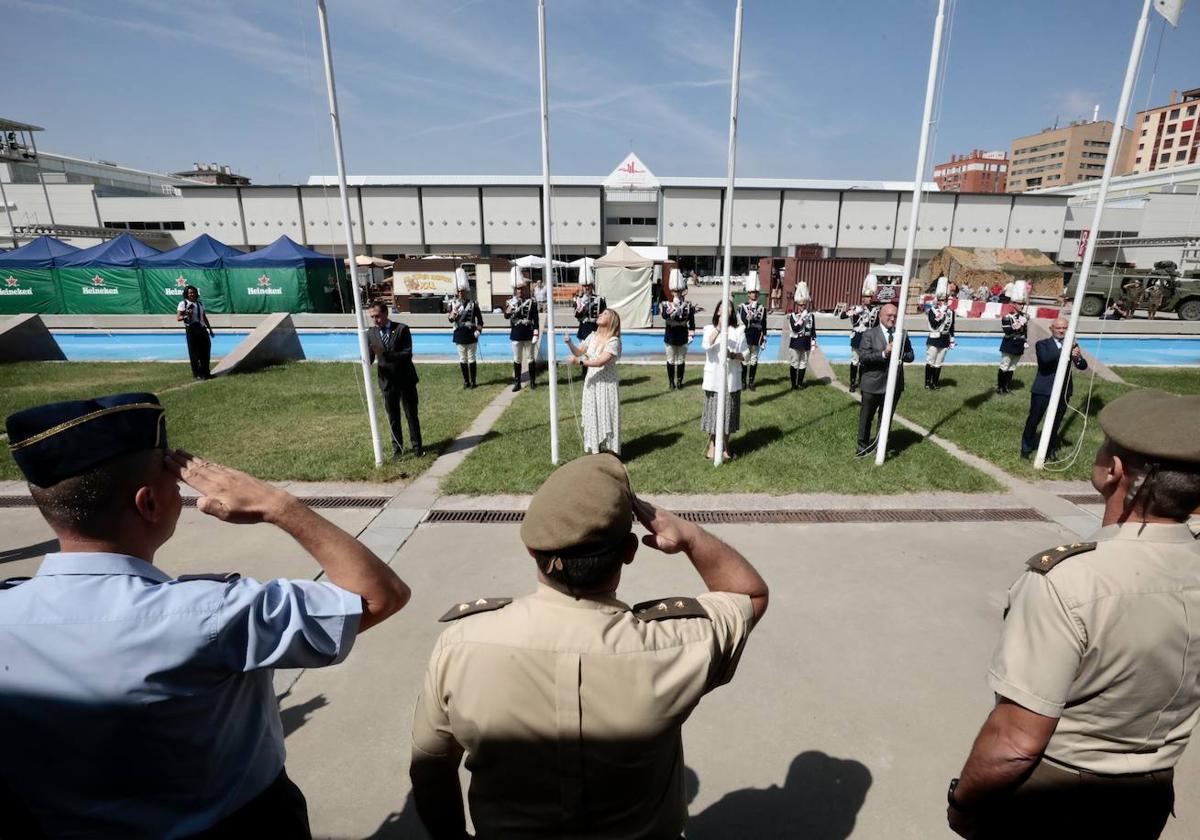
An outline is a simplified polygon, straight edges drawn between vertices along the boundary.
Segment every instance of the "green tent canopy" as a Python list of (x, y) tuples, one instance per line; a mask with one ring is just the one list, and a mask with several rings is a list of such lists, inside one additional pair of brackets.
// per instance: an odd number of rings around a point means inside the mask
[(79, 249), (48, 236), (42, 236), (10, 252), (0, 253), (0, 315), (27, 314), (56, 314), (62, 312), (62, 303), (54, 273), (55, 260), (77, 253)]
[(141, 314), (146, 312), (138, 266), (140, 260), (161, 253), (127, 234), (122, 235), (94, 247), (82, 250), (58, 261), (57, 274), (63, 301), (63, 311), (68, 314)]
[(241, 256), (241, 252), (214, 239), (205, 233), (187, 244), (140, 261), (147, 313), (174, 313), (182, 299), (184, 288), (189, 285), (195, 286), (206, 309), (211, 313), (229, 313), (233, 311), (229, 300), (224, 260)]
[(344, 268), (340, 260), (300, 246), (285, 235), (261, 250), (224, 260), (230, 300), (234, 313), (263, 314), (281, 312), (343, 312), (341, 301), (350, 299)]

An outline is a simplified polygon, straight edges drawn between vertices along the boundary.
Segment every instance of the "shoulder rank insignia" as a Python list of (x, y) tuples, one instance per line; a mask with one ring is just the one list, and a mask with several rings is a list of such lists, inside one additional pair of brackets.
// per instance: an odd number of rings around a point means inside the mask
[(175, 578), (175, 582), (205, 581), (220, 582), (228, 583), (241, 578), (240, 574), (235, 572), (226, 572), (222, 573), (215, 573), (195, 574), (181, 575)]
[(1047, 572), (1067, 558), (1094, 550), (1097, 544), (1096, 542), (1077, 542), (1068, 544), (1063, 544), (1036, 554), (1027, 561), (1027, 568), (1042, 573)]
[(708, 614), (704, 609), (699, 600), (688, 597), (672, 597), (663, 599), (658, 599), (639, 603), (633, 606), (632, 610), (636, 618), (642, 621), (650, 621), (673, 618), (709, 618)]
[(447, 622), (471, 615), (500, 609), (512, 603), (513, 598), (480, 598), (473, 601), (463, 602), (455, 605), (440, 618), (438, 622)]
[(31, 579), (28, 577), (14, 577), (0, 581), (0, 590), (4, 590), (16, 587), (16, 586)]

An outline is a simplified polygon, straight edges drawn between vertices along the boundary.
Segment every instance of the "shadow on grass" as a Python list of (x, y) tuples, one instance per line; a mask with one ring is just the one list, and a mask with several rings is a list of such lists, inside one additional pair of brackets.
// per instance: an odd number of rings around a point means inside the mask
[(803, 388), (798, 389), (784, 388), (765, 395), (743, 398), (747, 405), (756, 406), (760, 406), (772, 401), (789, 396), (796, 398), (801, 398), (800, 395), (803, 391), (814, 388), (826, 387), (828, 383), (819, 379), (815, 379), (811, 381), (807, 381)]
[(894, 427), (890, 433), (888, 441), (889, 445), (888, 456), (891, 457), (902, 453), (906, 450), (924, 439), (921, 435), (917, 433), (902, 427)]
[(472, 448), (498, 436), (497, 432), (490, 430), (482, 434), (465, 436), (457, 439), (445, 437), (425, 447), (429, 451), (439, 456), (448, 454)]
[(640, 375), (621, 379), (621, 385), (630, 386), (641, 384), (650, 381), (651, 377), (648, 375)]
[(731, 441), (731, 451), (737, 450), (735, 454), (747, 454), (766, 447), (783, 438), (785, 432), (776, 425), (756, 428), (739, 438), (735, 442)]
[(680, 440), (683, 436), (681, 432), (653, 432), (636, 437), (622, 445), (621, 459), (626, 462), (648, 454), (656, 450), (670, 447)]
[(942, 417), (929, 427), (929, 436), (936, 434), (938, 430), (965, 409), (978, 409), (998, 394), (993, 389), (989, 389), (966, 399), (956, 408)]

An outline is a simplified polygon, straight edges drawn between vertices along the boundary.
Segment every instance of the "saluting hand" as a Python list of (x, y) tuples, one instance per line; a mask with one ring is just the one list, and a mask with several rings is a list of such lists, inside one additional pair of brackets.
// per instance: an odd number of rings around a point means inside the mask
[(294, 498), (287, 492), (238, 470), (194, 456), (183, 450), (167, 452), (165, 459), (166, 466), (179, 479), (202, 494), (197, 501), (197, 508), (203, 513), (233, 524), (251, 524), (268, 521)]
[(687, 551), (692, 541), (692, 536), (695, 526), (668, 510), (657, 507), (635, 496), (633, 503), (633, 511), (636, 518), (650, 533), (642, 537), (642, 544), (668, 554), (672, 554)]

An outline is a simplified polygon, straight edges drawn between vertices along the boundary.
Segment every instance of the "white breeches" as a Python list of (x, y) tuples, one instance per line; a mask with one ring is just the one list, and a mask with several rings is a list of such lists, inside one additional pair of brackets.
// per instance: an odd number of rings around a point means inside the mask
[(459, 363), (476, 363), (477, 359), (477, 354), (478, 342), (469, 344), (457, 344)]
[(759, 362), (759, 355), (762, 348), (757, 344), (749, 348), (749, 354), (748, 365), (757, 365)]
[(686, 363), (686, 358), (688, 346), (684, 345), (675, 346), (675, 345), (664, 344), (666, 359), (667, 364), (680, 365)]
[(536, 357), (536, 349), (533, 341), (511, 341), (514, 363), (521, 364), (534, 362)]
[(941, 348), (930, 345), (926, 346), (926, 364), (936, 368), (942, 367), (944, 362), (945, 357), (949, 348)]
[(850, 352), (850, 363), (854, 365), (859, 365), (859, 352), (858, 348), (851, 347)]
[(1020, 361), (1021, 357), (1020, 355), (1001, 353), (1001, 357), (999, 365), (999, 369), (1003, 371), (1011, 371), (1016, 369)]
[(809, 361), (811, 350), (801, 350), (789, 348), (789, 363), (791, 367), (803, 370), (807, 368)]

